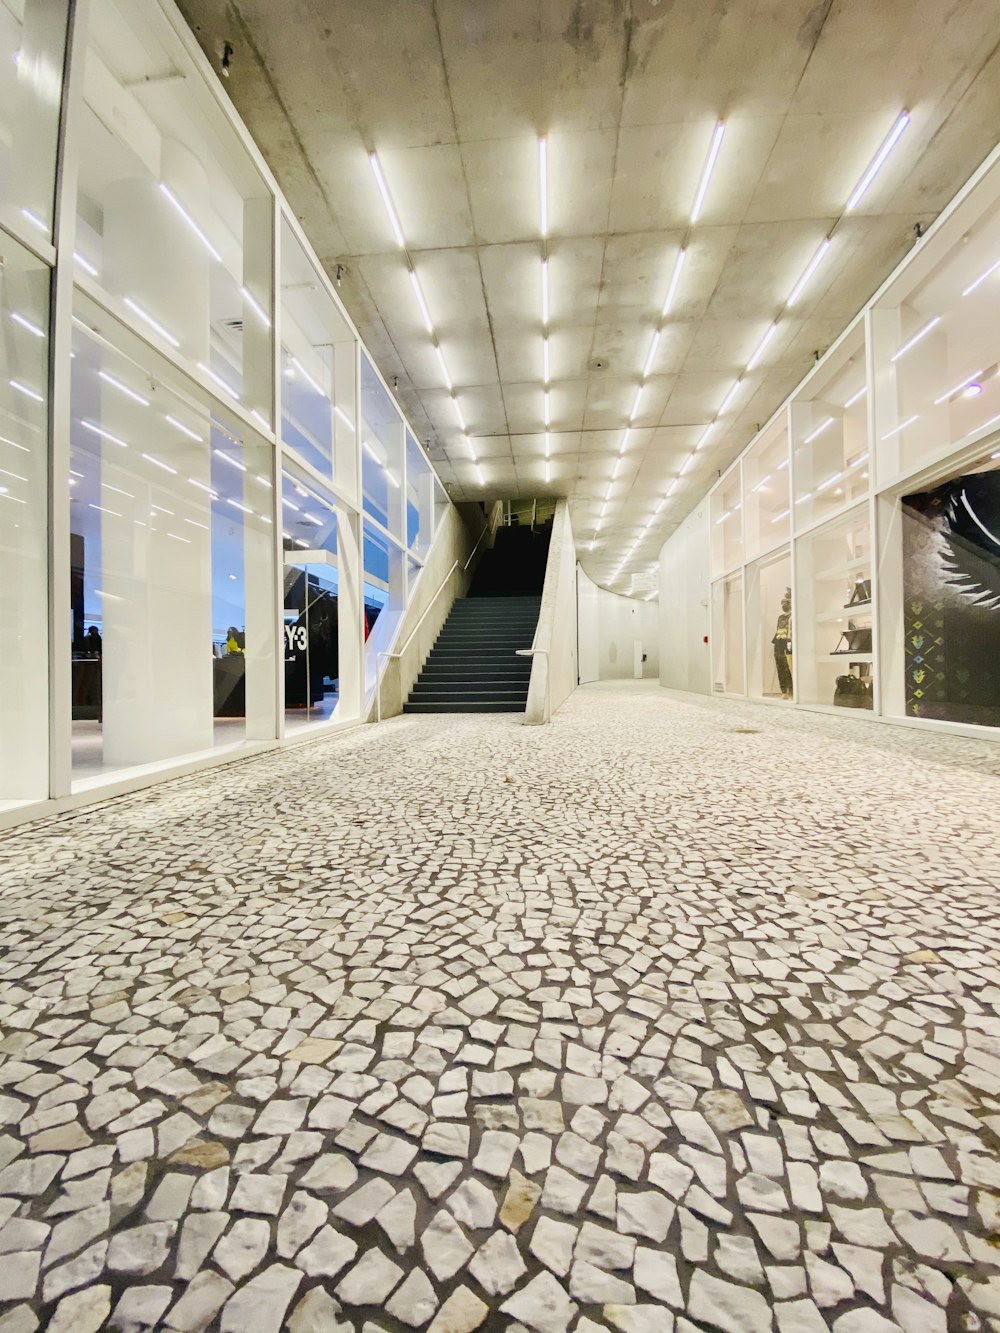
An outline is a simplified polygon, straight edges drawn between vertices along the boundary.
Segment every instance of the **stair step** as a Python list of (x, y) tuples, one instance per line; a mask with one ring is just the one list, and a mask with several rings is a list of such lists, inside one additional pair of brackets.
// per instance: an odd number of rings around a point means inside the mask
[(435, 702), (431, 703), (407, 702), (403, 709), (404, 713), (523, 713), (525, 709), (524, 703), (456, 703), (449, 705)]

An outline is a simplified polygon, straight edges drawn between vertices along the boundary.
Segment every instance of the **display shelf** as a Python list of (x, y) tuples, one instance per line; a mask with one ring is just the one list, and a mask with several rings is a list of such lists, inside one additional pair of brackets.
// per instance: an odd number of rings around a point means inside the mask
[(748, 451), (743, 462), (744, 539), (747, 560), (787, 543), (790, 533), (789, 454), (787, 412), (783, 410)]
[[(798, 698), (801, 702), (866, 710), (871, 707), (874, 651), (836, 651), (841, 636), (862, 630), (864, 642), (873, 630), (873, 601), (849, 602), (858, 583), (871, 580), (871, 546), (868, 507), (864, 504), (799, 538), (796, 547), (798, 564), (797, 593), (799, 601), (797, 647)], [(859, 697), (870, 701), (857, 703)]]
[(793, 515), (797, 531), (832, 516), (868, 492), (870, 481), (864, 330), (859, 322), (821, 371), (804, 383), (801, 393), (793, 397), (791, 410), (794, 487)]

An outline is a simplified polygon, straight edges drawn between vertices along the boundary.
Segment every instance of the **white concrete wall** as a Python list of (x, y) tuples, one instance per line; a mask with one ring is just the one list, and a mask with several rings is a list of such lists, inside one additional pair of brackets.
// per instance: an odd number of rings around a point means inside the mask
[(706, 496), (661, 548), (659, 605), (660, 625), (660, 682), (665, 687), (707, 694), (711, 693), (710, 626), (710, 533), (708, 500)]
[(541, 723), (562, 704), (577, 685), (577, 626), (576, 555), (567, 502), (561, 499), (556, 505), (535, 643), (536, 647), (548, 649), (548, 655), (540, 654), (534, 657), (524, 721), (529, 725)]
[[(659, 677), (659, 614), (656, 602), (622, 596), (597, 586), (579, 566), (577, 571), (579, 683), (601, 680)], [(636, 665), (636, 656), (645, 655), (646, 660)]]

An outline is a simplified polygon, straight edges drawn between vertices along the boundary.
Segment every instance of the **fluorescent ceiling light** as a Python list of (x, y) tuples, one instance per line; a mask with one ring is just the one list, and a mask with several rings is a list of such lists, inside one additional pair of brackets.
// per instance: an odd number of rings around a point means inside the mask
[(10, 318), (14, 322), (38, 338), (45, 338), (44, 330), (22, 315), (17, 312), (11, 312)]
[(940, 321), (941, 316), (935, 316), (919, 329), (908, 341), (903, 344), (891, 358), (893, 364), (900, 359), (923, 339)]
[(159, 468), (167, 472), (172, 475), (177, 475), (177, 470), (153, 456), (147, 453), (143, 453), (142, 457)]
[(666, 497), (669, 498), (676, 490), (680, 484), (680, 477), (678, 476), (672, 480), (666, 492)]
[(686, 249), (681, 248), (678, 252), (667, 293), (661, 313), (664, 318), (668, 316), (673, 304), (686, 258)]
[(887, 440), (900, 433), (919, 418), (919, 414), (914, 414), (881, 437), (883, 441)]
[(73, 258), (84, 270), (90, 276), (95, 278), (99, 275), (97, 268), (79, 253), (74, 251)]
[(543, 258), (541, 265), (541, 285), (542, 321), (543, 327), (547, 328), (549, 320), (549, 293), (548, 270), (548, 258)]
[(804, 438), (803, 443), (808, 444), (816, 439), (827, 430), (834, 421), (834, 416), (829, 416), (819, 424), (811, 433)]
[(546, 458), (545, 463), (545, 482), (548, 483), (551, 481), (551, 465), (549, 459)]
[(178, 340), (156, 320), (130, 297), (124, 297), (123, 304), (141, 319), (171, 346), (178, 349), (180, 345)]
[(844, 404), (845, 409), (851, 408), (856, 403), (867, 394), (867, 385), (862, 385)]
[(961, 295), (965, 296), (977, 289), (981, 284), (1000, 268), (1000, 258), (991, 265), (964, 290)]
[(721, 147), (725, 131), (725, 123), (720, 121), (715, 127), (690, 218), (692, 225), (698, 221)]
[(769, 327), (747, 364), (746, 370), (751, 371), (756, 367), (773, 337), (778, 327), (776, 320)]
[(962, 381), (934, 400), (934, 406), (941, 405), (964, 389), (973, 384), (983, 374), (983, 370), (978, 370), (968, 376)]
[(296, 356), (290, 356), (290, 363), (303, 377), (315, 392), (326, 398), (324, 390), (316, 379), (310, 373)]
[(34, 389), (15, 379), (9, 379), (9, 385), (16, 391), (40, 403), (44, 402), (43, 396)]
[(263, 306), (254, 296), (244, 284), (240, 289), (243, 296), (247, 303), (262, 322), (266, 328), (270, 329), (271, 325), (271, 321)]
[(98, 374), (99, 378), (125, 396), (145, 407), (150, 407), (150, 401), (107, 372), (99, 369)]
[(716, 427), (716, 422), (712, 421), (706, 427), (698, 441), (694, 452), (700, 451), (707, 443), (711, 435), (714, 431)]
[(468, 429), (457, 396), (453, 396), (453, 403), (456, 415), (461, 430), (464, 434)]
[(47, 234), (49, 233), (49, 225), (37, 215), (26, 207), (21, 207), (21, 214), (34, 225), (38, 229)]
[(679, 470), (679, 476), (684, 476), (694, 463), (696, 455), (693, 451), (685, 460)]
[(424, 296), (418, 279), (414, 269), (409, 268), (409, 277), (427, 331), (433, 338), (434, 334), (434, 328)]
[(439, 344), (435, 344), (435, 350), (446, 386), (449, 391), (453, 391), (453, 386), (444, 357), (442, 350)]
[(235, 390), (228, 385), (224, 379), (220, 376), (209, 366), (205, 363), (197, 363), (199, 369), (221, 388), (234, 399), (238, 401), (238, 395)]
[(550, 380), (550, 369), (549, 342), (547, 336), (543, 338), (543, 383), (547, 386)]
[(546, 388), (543, 395), (543, 407), (544, 425), (547, 429), (550, 424), (550, 398), (548, 389)]
[(221, 256), (208, 237), (191, 215), (165, 183), (160, 182), (159, 189), (197, 237), (215, 261), (221, 262)]
[(86, 430), (91, 433), (116, 444), (124, 448), (128, 447), (127, 442), (97, 425), (81, 419), (80, 425)]
[(199, 443), (203, 442), (203, 437), (195, 432), (171, 415), (166, 414), (165, 419), (178, 430), (191, 439)]
[(218, 498), (217, 494), (211, 487), (200, 481), (194, 478), (188, 477), (189, 483), (210, 496), (214, 499)]
[(640, 384), (636, 390), (635, 396), (633, 402), (629, 417), (629, 423), (631, 424), (637, 415), (644, 390), (644, 385)]
[(630, 426), (625, 429), (620, 445), (619, 453), (624, 454), (626, 451), (632, 427)]
[(401, 249), (405, 249), (405, 241), (403, 233), (377, 154), (373, 151), (369, 155), (369, 159), (384, 206), (397, 244)]
[(544, 435), (544, 453), (547, 460), (550, 456), (550, 434), (547, 430)]
[(540, 228), (541, 237), (545, 238), (548, 234), (548, 197), (547, 174), (547, 142), (545, 137), (540, 137), (538, 141), (539, 173)]
[(484, 485), (484, 479), (481, 467), (477, 463), (475, 467), (477, 478), (478, 483), (480, 486)]
[(653, 335), (642, 372), (642, 378), (645, 379), (649, 376), (661, 337), (661, 330), (657, 329)]
[(862, 176), (847, 202), (845, 211), (849, 212), (856, 208), (876, 177), (904, 131), (910, 122), (910, 117), (906, 111), (902, 111), (870, 164)]
[(743, 382), (742, 378), (738, 378), (729, 389), (717, 411), (717, 416), (721, 416), (727, 409), (742, 387)]
[(799, 300), (811, 279), (825, 258), (831, 245), (831, 241), (828, 236), (823, 241), (797, 282), (788, 298), (786, 305), (791, 308)]
[(222, 450), (218, 448), (214, 448), (213, 453), (218, 457), (240, 471), (245, 473), (246, 469), (244, 465), (237, 460), (233, 458)]
[(95, 510), (111, 516), (122, 517), (122, 515), (118, 512), (90, 502), (89, 507)]

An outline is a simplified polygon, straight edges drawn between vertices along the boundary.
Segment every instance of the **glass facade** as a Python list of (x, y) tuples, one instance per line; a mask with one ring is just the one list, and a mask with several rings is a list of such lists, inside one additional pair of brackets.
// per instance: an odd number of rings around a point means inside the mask
[[(1000, 158), (999, 148), (711, 491), (705, 558), (710, 570), (713, 689), (764, 699), (788, 699), (813, 708), (877, 714), (895, 720), (998, 735), (1000, 706), (995, 665), (1000, 644)], [(788, 632), (792, 651), (784, 655), (775, 641), (780, 623)], [(734, 648), (745, 627), (745, 679)]]
[[(0, 278), (3, 370), (0, 402), (0, 812), (158, 774), (366, 715), (378, 676), (449, 501), (426, 457), (214, 79), (189, 56), (177, 15), (148, 0), (92, 0), (68, 50), (69, 5), (58, 0), (23, 0), (0, 19), (0, 229), (5, 233)], [(58, 162), (61, 117), (72, 117), (73, 164)]]

